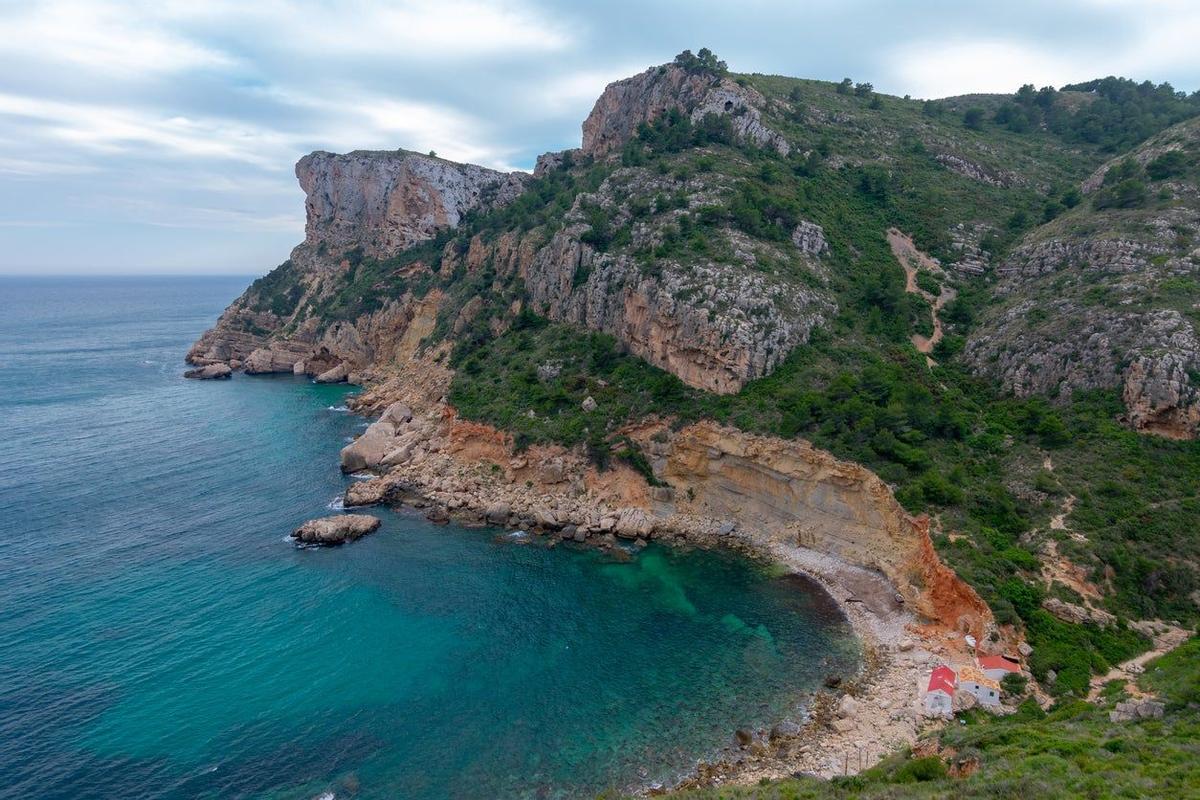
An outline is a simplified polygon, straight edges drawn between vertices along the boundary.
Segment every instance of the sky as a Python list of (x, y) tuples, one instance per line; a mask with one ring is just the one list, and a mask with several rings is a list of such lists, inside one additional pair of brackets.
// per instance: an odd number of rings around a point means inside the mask
[(1170, 83), (1189, 92), (1200, 87), (1200, 5), (1196, 0), (1007, 0), (1003, 2), (886, 2), (875, 0), (545, 2), (538, 0), (406, 0), (395, 2), (289, 0), (169, 0), (106, 2), (68, 0), (0, 0), (0, 274), (203, 273), (262, 274), (280, 262), (303, 237), (303, 195), (293, 175), (294, 161), (311, 150), (412, 149), (502, 169), (530, 169), (539, 153), (579, 145), (580, 124), (607, 83), (667, 61), (684, 48), (710, 47), (737, 72), (761, 72), (819, 79), (869, 81), (881, 92), (918, 97), (1012, 91), (1024, 83), (1057, 86), (1111, 74)]

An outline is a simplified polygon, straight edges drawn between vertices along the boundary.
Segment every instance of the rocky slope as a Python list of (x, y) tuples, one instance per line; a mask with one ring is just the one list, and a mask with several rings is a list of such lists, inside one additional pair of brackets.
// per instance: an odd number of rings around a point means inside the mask
[(766, 101), (762, 94), (725, 76), (706, 72), (689, 71), (674, 64), (651, 68), (640, 74), (608, 85), (583, 124), (582, 154), (603, 157), (616, 153), (634, 136), (640, 124), (651, 122), (672, 109), (680, 110), (697, 123), (708, 115), (729, 116), (738, 139), (765, 147), (769, 147), (786, 156), (791, 150), (785, 138), (764, 124), (761, 113)]
[[(1195, 328), (1200, 307), (1200, 246), (1200, 185), (1196, 166), (1200, 156), (1200, 122), (1192, 120), (1169, 129), (1127, 155), (1108, 162), (1082, 184), (1086, 199), (1078, 208), (1049, 224), (1036, 228), (1000, 267), (1002, 303), (989, 314), (967, 344), (966, 357), (978, 372), (997, 379), (1019, 395), (1038, 393), (1066, 399), (1079, 390), (1120, 388), (1133, 427), (1176, 438), (1194, 438), (1200, 423), (1200, 387), (1194, 377), (1200, 367), (1200, 339)], [(1148, 167), (1169, 152), (1179, 165), (1168, 170)]]

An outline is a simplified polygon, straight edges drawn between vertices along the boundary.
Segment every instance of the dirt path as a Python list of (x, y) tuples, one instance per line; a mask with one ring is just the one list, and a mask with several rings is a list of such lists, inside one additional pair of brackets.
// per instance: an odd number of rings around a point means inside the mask
[[(939, 314), (943, 307), (956, 297), (956, 291), (944, 283), (945, 273), (937, 262), (916, 248), (911, 238), (897, 229), (888, 229), (887, 240), (894, 255), (906, 272), (906, 293), (919, 295), (932, 305), (931, 314), (933, 326), (932, 336), (926, 337), (919, 334), (912, 334), (911, 340), (915, 348), (927, 357), (927, 363), (931, 366), (936, 363), (930, 356), (931, 352), (944, 335), (943, 327)], [(935, 297), (921, 288), (917, 282), (917, 275), (923, 269), (942, 278), (939, 295)]]
[(1136, 685), (1136, 678), (1143, 673), (1145, 665), (1150, 661), (1171, 651), (1189, 639), (1192, 632), (1157, 620), (1147, 620), (1130, 624), (1136, 629), (1153, 637), (1154, 645), (1152, 649), (1115, 667), (1103, 676), (1096, 676), (1091, 679), (1088, 700), (1093, 701), (1098, 698), (1106, 683), (1115, 680), (1126, 680), (1126, 691), (1132, 696), (1137, 697), (1145, 695)]

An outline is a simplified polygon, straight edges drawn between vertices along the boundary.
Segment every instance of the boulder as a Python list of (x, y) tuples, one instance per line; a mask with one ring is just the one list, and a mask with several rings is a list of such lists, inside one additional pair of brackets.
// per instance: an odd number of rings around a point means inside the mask
[(498, 502), (489, 505), (485, 512), (485, 520), (489, 523), (495, 525), (505, 525), (511, 512), (511, 507), (508, 503), (502, 502)]
[(590, 395), (582, 401), (581, 406), (582, 410), (589, 413), (595, 411), (598, 407), (598, 402)]
[(1033, 651), (1032, 646), (1025, 642), (1018, 643), (1018, 652), (1023, 658), (1027, 658), (1032, 655)]
[(366, 431), (353, 442), (343, 448), (340, 454), (341, 470), (346, 473), (378, 467), (386, 456), (395, 448), (395, 427), (389, 422), (380, 421), (369, 426)]
[(401, 402), (395, 402), (388, 406), (381, 416), (380, 421), (389, 422), (398, 428), (402, 425), (412, 420), (413, 414), (409, 406)]
[(1161, 719), (1164, 714), (1165, 707), (1162, 702), (1149, 699), (1131, 699), (1117, 703), (1109, 715), (1112, 722), (1128, 722), (1146, 719)]
[(230, 379), (232, 374), (232, 370), (227, 364), (221, 363), (214, 363), (200, 368), (189, 370), (184, 373), (185, 378), (201, 380), (215, 380)]
[(307, 521), (293, 531), (292, 537), (302, 543), (325, 545), (337, 545), (356, 540), (378, 529), (381, 524), (381, 520), (373, 516), (361, 514), (342, 514)]
[(653, 532), (655, 523), (653, 518), (641, 509), (629, 507), (620, 509), (617, 515), (613, 529), (617, 536), (628, 539), (649, 538)]
[(860, 708), (860, 704), (851, 695), (844, 695), (839, 703), (838, 711), (838, 715), (843, 718), (852, 716), (858, 712)]
[(549, 508), (539, 506), (532, 509), (532, 520), (535, 526), (547, 530), (555, 530), (559, 528), (559, 524), (555, 515)]
[(346, 381), (350, 370), (348, 365), (344, 363), (340, 363), (321, 373), (315, 377), (315, 382), (325, 384), (340, 383)]

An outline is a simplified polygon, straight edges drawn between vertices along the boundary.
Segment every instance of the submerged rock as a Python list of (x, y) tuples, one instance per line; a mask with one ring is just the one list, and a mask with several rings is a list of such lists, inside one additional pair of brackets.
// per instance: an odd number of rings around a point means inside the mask
[(378, 529), (382, 521), (375, 516), (360, 514), (342, 514), (307, 521), (293, 531), (292, 537), (301, 542), (310, 544), (337, 545), (356, 540)]
[(232, 374), (232, 370), (229, 365), (222, 363), (214, 363), (195, 369), (189, 370), (183, 373), (185, 378), (201, 380), (211, 380), (230, 379)]

